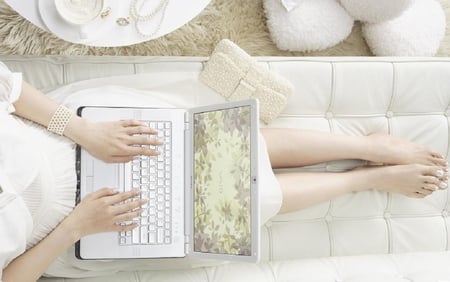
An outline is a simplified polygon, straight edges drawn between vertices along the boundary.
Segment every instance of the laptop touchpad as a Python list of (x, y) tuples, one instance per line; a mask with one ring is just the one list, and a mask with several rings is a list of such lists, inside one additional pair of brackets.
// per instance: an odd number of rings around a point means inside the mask
[(119, 165), (117, 164), (106, 163), (101, 161), (95, 161), (94, 164), (94, 177), (93, 175), (94, 180), (93, 187), (94, 191), (103, 188), (119, 188), (119, 179), (118, 175)]

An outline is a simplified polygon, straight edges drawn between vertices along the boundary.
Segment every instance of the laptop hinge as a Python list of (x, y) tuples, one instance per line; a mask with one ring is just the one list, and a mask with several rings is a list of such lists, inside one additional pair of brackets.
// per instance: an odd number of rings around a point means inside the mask
[(190, 252), (190, 244), (189, 235), (185, 235), (185, 254), (189, 254)]
[(189, 113), (187, 112), (185, 112), (184, 126), (185, 130), (189, 130)]

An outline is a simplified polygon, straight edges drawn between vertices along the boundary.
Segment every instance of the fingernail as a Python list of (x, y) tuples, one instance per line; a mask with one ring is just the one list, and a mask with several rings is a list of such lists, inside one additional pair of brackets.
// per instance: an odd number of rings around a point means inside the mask
[(440, 182), (439, 187), (442, 189), (446, 189), (448, 185), (447, 184), (446, 182)]
[(439, 169), (438, 171), (437, 169), (436, 176), (438, 177), (442, 177), (444, 175), (444, 171)]

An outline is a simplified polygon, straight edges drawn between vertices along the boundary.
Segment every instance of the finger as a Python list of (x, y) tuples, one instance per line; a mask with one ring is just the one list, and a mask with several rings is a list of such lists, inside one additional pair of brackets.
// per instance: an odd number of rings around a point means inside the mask
[(145, 125), (140, 125), (138, 126), (130, 126), (126, 127), (126, 132), (128, 135), (143, 134), (147, 134), (154, 135), (158, 134), (158, 131)]
[(149, 138), (148, 136), (142, 135), (133, 135), (135, 136), (130, 136), (129, 140), (128, 145), (151, 145), (156, 146), (164, 144), (158, 139), (156, 138)]
[(110, 196), (118, 194), (118, 192), (116, 189), (108, 188), (103, 188), (101, 189), (96, 191), (88, 195), (86, 198), (95, 199), (101, 198), (103, 197)]
[(140, 210), (133, 211), (125, 213), (123, 213), (115, 217), (114, 219), (117, 223), (121, 223), (129, 221), (131, 221), (136, 218), (139, 218), (142, 212), (141, 208)]
[(159, 152), (155, 150), (153, 150), (149, 148), (138, 146), (129, 146), (126, 151), (130, 157), (131, 156), (145, 155), (148, 156), (158, 156), (159, 154)]
[(130, 161), (133, 160), (134, 156), (131, 156), (125, 155), (123, 156), (112, 156), (105, 160), (106, 163), (125, 163)]
[(104, 161), (107, 163), (124, 163), (131, 162), (137, 156), (133, 155), (125, 155), (121, 156), (114, 156), (110, 157), (106, 160)]
[(148, 202), (147, 201), (146, 199), (140, 199), (138, 200), (132, 201), (127, 203), (119, 204), (114, 207), (114, 214), (120, 214), (129, 212), (141, 207), (143, 205)]
[(146, 124), (138, 120), (133, 119), (130, 119), (126, 120), (121, 120), (119, 123), (120, 125), (124, 127), (137, 126), (146, 126)]
[(114, 205), (127, 200), (135, 197), (140, 194), (140, 191), (138, 189), (134, 189), (129, 191), (119, 193), (108, 198), (108, 204), (113, 205)]
[(129, 162), (133, 160), (134, 156), (130, 155), (132, 156), (114, 156), (107, 160), (108, 163), (125, 163)]
[(138, 227), (138, 225), (137, 223), (133, 223), (131, 224), (118, 224), (114, 225), (114, 226), (111, 231), (115, 231), (122, 232), (130, 231)]

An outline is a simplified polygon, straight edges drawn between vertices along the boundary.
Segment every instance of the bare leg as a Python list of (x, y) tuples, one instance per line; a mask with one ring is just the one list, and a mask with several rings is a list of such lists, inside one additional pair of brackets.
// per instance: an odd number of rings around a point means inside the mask
[(368, 168), (362, 168), (340, 173), (329, 173), (325, 172), (313, 173), (304, 172), (294, 173), (284, 173), (276, 175), (281, 186), (283, 197), (283, 202), (280, 213), (284, 213), (302, 209), (329, 200), (346, 193), (372, 189), (376, 189), (388, 192), (399, 193), (408, 196), (418, 198), (423, 198), (438, 189), (443, 189), (447, 188), (446, 180), (447, 176), (442, 167), (413, 164), (409, 165), (379, 166)]
[(261, 130), (267, 144), (270, 159), (273, 168), (305, 166), (334, 160), (353, 159), (359, 159), (366, 160), (378, 163), (393, 164), (411, 164), (415, 163), (429, 165), (446, 166), (446, 160), (439, 154), (423, 146), (396, 138), (386, 134), (374, 134), (367, 136), (355, 136), (339, 135), (316, 131), (296, 129), (285, 129), (265, 128)]

